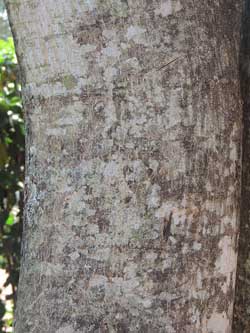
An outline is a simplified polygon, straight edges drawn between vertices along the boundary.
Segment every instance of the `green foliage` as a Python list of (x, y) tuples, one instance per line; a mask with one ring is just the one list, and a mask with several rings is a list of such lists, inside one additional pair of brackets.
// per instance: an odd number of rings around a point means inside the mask
[[(4, 287), (11, 285), (12, 294), (9, 298), (13, 300), (14, 305), (18, 280), (20, 259), (20, 250), (22, 225), (23, 203), (24, 156), (24, 128), (23, 113), (20, 95), (20, 85), (17, 79), (17, 64), (12, 37), (5, 40), (0, 40), (0, 268), (5, 269), (8, 274)], [(2, 303), (0, 301), (0, 332), (5, 332), (4, 326), (11, 325), (11, 321), (3, 322), (3, 317), (6, 312)]]

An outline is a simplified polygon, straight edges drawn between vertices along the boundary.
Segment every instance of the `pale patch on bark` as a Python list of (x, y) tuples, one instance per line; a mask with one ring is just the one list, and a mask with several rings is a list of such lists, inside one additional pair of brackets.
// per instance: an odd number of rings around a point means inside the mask
[(128, 40), (132, 40), (137, 44), (148, 44), (145, 41), (145, 35), (146, 29), (143, 28), (139, 26), (129, 26), (127, 30), (126, 36)]
[(216, 312), (212, 313), (211, 317), (208, 321), (207, 325), (208, 331), (208, 333), (229, 333), (231, 329), (230, 328), (230, 322), (225, 312), (221, 313), (217, 313)]
[(227, 276), (228, 277), (227, 282), (229, 286), (230, 283), (230, 273), (236, 274), (235, 273), (235, 267), (237, 259), (237, 255), (234, 248), (234, 244), (232, 244), (231, 237), (227, 236), (224, 236), (220, 241), (218, 245), (219, 250), (222, 251), (221, 254), (216, 261), (216, 268), (223, 276)]
[(75, 331), (73, 327), (69, 325), (64, 327), (63, 327), (57, 330), (56, 333), (75, 333)]
[(165, 1), (163, 1), (160, 6), (160, 7), (155, 10), (156, 15), (160, 15), (164, 17), (166, 17), (175, 13), (176, 12), (181, 10), (182, 8), (181, 2), (178, 0), (173, 1), (169, 0)]

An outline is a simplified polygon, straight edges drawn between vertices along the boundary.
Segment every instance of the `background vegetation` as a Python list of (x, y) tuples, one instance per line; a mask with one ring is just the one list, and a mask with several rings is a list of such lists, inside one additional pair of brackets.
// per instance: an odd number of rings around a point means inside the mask
[[(8, 37), (10, 33), (7, 20), (7, 16), (1, 1), (0, 2), (0, 42), (0, 269), (7, 271), (7, 278), (3, 287), (11, 286), (11, 294), (6, 298), (12, 301), (5, 303), (1, 295), (3, 290), (0, 290), (0, 332), (12, 332), (13, 309), (15, 305), (15, 299), (19, 273), (20, 253), (22, 223), (23, 203), (24, 156), (24, 130), (23, 113), (20, 95), (20, 85), (18, 82), (18, 69), (12, 37)], [(11, 309), (6, 305), (11, 303)]]

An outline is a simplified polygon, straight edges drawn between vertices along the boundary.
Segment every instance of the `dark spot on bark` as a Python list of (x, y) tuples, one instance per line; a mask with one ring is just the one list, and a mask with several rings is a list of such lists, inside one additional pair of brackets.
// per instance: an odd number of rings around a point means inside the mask
[(168, 239), (171, 234), (171, 229), (172, 217), (173, 213), (171, 212), (168, 219), (165, 218), (163, 224), (164, 222), (163, 231), (163, 237), (165, 241), (168, 241)]
[(128, 181), (127, 182), (128, 186), (130, 190), (133, 190), (131, 191), (135, 192), (137, 187), (137, 183), (135, 181), (131, 180), (130, 180)]
[(123, 173), (125, 177), (133, 172), (133, 169), (131, 167), (127, 166), (126, 165), (123, 169)]
[(88, 185), (86, 185), (86, 194), (88, 195), (92, 195), (93, 190), (92, 187), (91, 187)]
[(126, 197), (124, 200), (125, 203), (127, 204), (131, 201), (132, 197)]
[(149, 177), (152, 176), (153, 172), (153, 169), (149, 168), (147, 171), (147, 173)]
[(113, 133), (114, 135), (119, 125), (118, 121), (117, 123), (116, 121), (108, 130), (107, 132), (107, 136), (111, 139), (113, 139)]
[(98, 207), (94, 216), (92, 216), (88, 217), (88, 221), (91, 223), (97, 224), (99, 229), (99, 233), (108, 232), (110, 223), (108, 218), (105, 216), (107, 216), (107, 212), (103, 210), (99, 210)]
[(107, 322), (102, 322), (100, 326), (100, 332), (103, 333), (109, 333), (109, 329), (108, 324)]
[(100, 22), (96, 21), (96, 23), (90, 25), (84, 24), (83, 23), (78, 26), (73, 34), (73, 38), (76, 39), (77, 43), (80, 45), (92, 44), (96, 44), (97, 43), (102, 45), (103, 41), (102, 33), (102, 29), (100, 25)]
[(120, 102), (126, 98), (124, 97), (128, 94), (129, 90), (129, 85), (128, 78), (122, 78), (119, 80), (115, 80), (113, 83), (114, 86), (112, 92), (113, 98), (115, 103), (119, 105), (116, 106), (119, 106)]

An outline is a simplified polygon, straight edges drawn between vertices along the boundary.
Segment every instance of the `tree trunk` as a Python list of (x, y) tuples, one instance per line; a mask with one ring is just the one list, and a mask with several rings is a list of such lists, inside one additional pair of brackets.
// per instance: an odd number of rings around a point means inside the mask
[(23, 96), (26, 113), (26, 201), (22, 267), (18, 293), (15, 333), (150, 332), (183, 333), (230, 332), (233, 305), (236, 263), (237, 223), (239, 212), (241, 124), (241, 102), (238, 66), (240, 34), (241, 1), (169, 0), (6, 0), (23, 78)]

